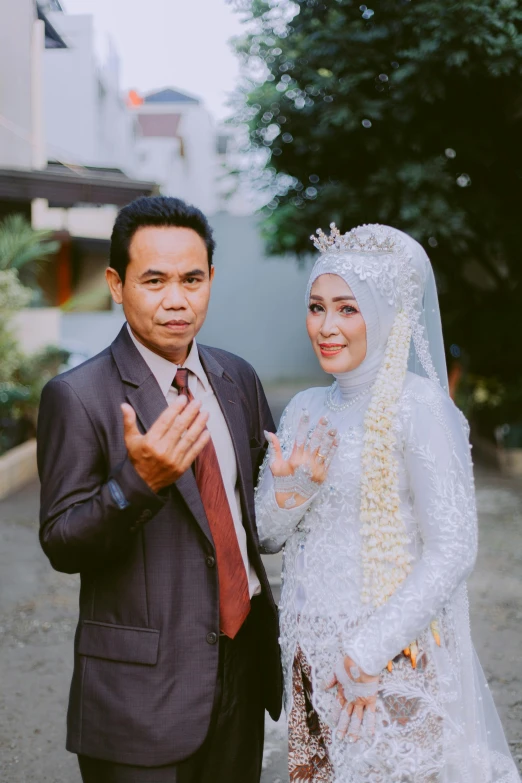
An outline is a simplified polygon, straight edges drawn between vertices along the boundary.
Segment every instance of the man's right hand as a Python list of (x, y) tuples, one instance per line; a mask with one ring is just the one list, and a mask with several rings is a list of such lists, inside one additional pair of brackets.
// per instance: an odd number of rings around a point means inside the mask
[(206, 427), (209, 414), (201, 412), (201, 403), (193, 400), (189, 404), (186, 396), (179, 396), (158, 418), (149, 430), (143, 435), (137, 428), (135, 411), (131, 406), (125, 403), (121, 405), (124, 422), (124, 437), (129, 457), (136, 471), (155, 493), (176, 481), (191, 465), (210, 439), (210, 434)]

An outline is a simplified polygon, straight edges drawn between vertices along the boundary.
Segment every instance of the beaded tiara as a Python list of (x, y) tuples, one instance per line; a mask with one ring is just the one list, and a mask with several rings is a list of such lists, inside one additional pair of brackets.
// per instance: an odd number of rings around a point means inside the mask
[(322, 229), (317, 229), (316, 234), (310, 237), (316, 249), (322, 254), (333, 251), (362, 253), (366, 252), (374, 254), (379, 253), (392, 253), (396, 247), (396, 240), (389, 228), (378, 224), (360, 226), (342, 235), (333, 221), (330, 225), (330, 235), (326, 235)]

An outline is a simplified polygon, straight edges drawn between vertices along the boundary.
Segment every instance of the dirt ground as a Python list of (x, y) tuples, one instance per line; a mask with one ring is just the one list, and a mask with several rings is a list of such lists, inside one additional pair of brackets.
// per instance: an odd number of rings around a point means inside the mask
[[(37, 536), (38, 488), (35, 483), (0, 504), (0, 783), (80, 783), (75, 758), (64, 750), (65, 714), (72, 660), (72, 643), (77, 611), (78, 578), (53, 572), (39, 547)], [(470, 582), (473, 633), (476, 646), (503, 720), (514, 755), (522, 768), (522, 484), (501, 478), (495, 473), (480, 470), (476, 473), (481, 534), (479, 562)], [(276, 725), (268, 721), (263, 783), (287, 783), (284, 723)], [(274, 557), (267, 563), (277, 591), (279, 560)]]

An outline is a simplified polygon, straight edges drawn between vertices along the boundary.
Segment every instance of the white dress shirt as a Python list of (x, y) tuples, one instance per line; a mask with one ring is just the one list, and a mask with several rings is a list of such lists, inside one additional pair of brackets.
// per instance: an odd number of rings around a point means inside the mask
[[(210, 414), (207, 425), (215, 448), (222, 478), (248, 579), (250, 597), (261, 593), (261, 586), (257, 576), (248, 558), (246, 533), (242, 523), (242, 518), (236, 457), (231, 437), (226, 421), (201, 363), (196, 343), (194, 339), (189, 355), (182, 366), (189, 371), (188, 386), (194, 398), (202, 403), (202, 410)], [(172, 385), (178, 366), (153, 352), (138, 341), (127, 323), (128, 331), (136, 347), (149, 367), (169, 405), (178, 397), (177, 389)]]

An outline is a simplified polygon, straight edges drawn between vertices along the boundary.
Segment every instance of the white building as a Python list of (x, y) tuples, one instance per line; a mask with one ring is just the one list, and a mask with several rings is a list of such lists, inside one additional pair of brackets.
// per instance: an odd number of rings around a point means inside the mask
[(47, 12), (47, 17), (69, 47), (64, 50), (46, 50), (43, 65), (43, 101), (48, 158), (71, 164), (102, 167), (118, 168), (130, 175), (134, 174), (136, 127), (135, 119), (127, 109), (120, 86), (120, 62), (115, 50), (111, 48), (107, 61), (101, 65), (97, 60), (95, 46), (95, 33), (92, 15), (69, 15), (60, 10)]
[(70, 164), (98, 167), (114, 167), (133, 177), (158, 183), (163, 194), (179, 197), (196, 205), (209, 215), (220, 211), (251, 212), (242, 199), (229, 202), (222, 196), (229, 186), (224, 167), (223, 130), (218, 132), (208, 111), (200, 99), (181, 90), (169, 87), (139, 97), (134, 90), (125, 98), (121, 91), (119, 57), (112, 48), (106, 62), (101, 64), (97, 61), (94, 20), (91, 15), (72, 15), (64, 13), (58, 0), (50, 0), (44, 6), (47, 18), (67, 44), (67, 50), (45, 50), (43, 61), (43, 100), (47, 157)]
[[(136, 120), (128, 112), (120, 94), (116, 60), (113, 54), (102, 71), (97, 68), (92, 48), (92, 31), (89, 17), (66, 17), (58, 0), (49, 0), (45, 3), (34, 0), (0, 0), (0, 217), (14, 213), (22, 214), (34, 227), (55, 230), (61, 249), (42, 269), (41, 285), (49, 305), (62, 305), (78, 295), (90, 295), (97, 291), (107, 262), (108, 240), (117, 209), (138, 196), (157, 192), (154, 183), (136, 181), (120, 171), (126, 158), (132, 160), (132, 134), (127, 134), (129, 141), (128, 152), (121, 139)], [(35, 316), (31, 314), (32, 335), (48, 342), (57, 341), (44, 330), (35, 326)], [(110, 308), (110, 300), (104, 291), (99, 307)], [(70, 36), (68, 45), (60, 31)]]
[(0, 168), (42, 169), (46, 164), (43, 145), (44, 137), (42, 118), (41, 80), (42, 61), (48, 46), (64, 48), (65, 44), (33, 0), (0, 0)]
[(166, 88), (140, 98), (133, 92), (134, 100), (129, 103), (139, 125), (139, 134), (136, 145), (137, 159), (136, 176), (159, 182), (163, 194), (179, 197), (195, 205), (208, 214), (214, 214), (218, 208), (218, 197), (217, 184), (219, 169), (216, 131), (209, 113), (199, 98), (174, 88)]
[(93, 16), (87, 15), (70, 15), (63, 12), (57, 0), (53, 0), (53, 8), (46, 11), (49, 20), (69, 47), (61, 51), (47, 50), (44, 56), (43, 83), (45, 130), (48, 158), (83, 166), (117, 168), (130, 176), (159, 183), (162, 193), (183, 198), (209, 214), (215, 213), (221, 206), (218, 193), (220, 168), (217, 146), (218, 137), (210, 115), (199, 98), (171, 88), (156, 91), (141, 98), (133, 92), (130, 101), (123, 96), (120, 83), (120, 66), (117, 54), (113, 48), (104, 64), (97, 62)]

